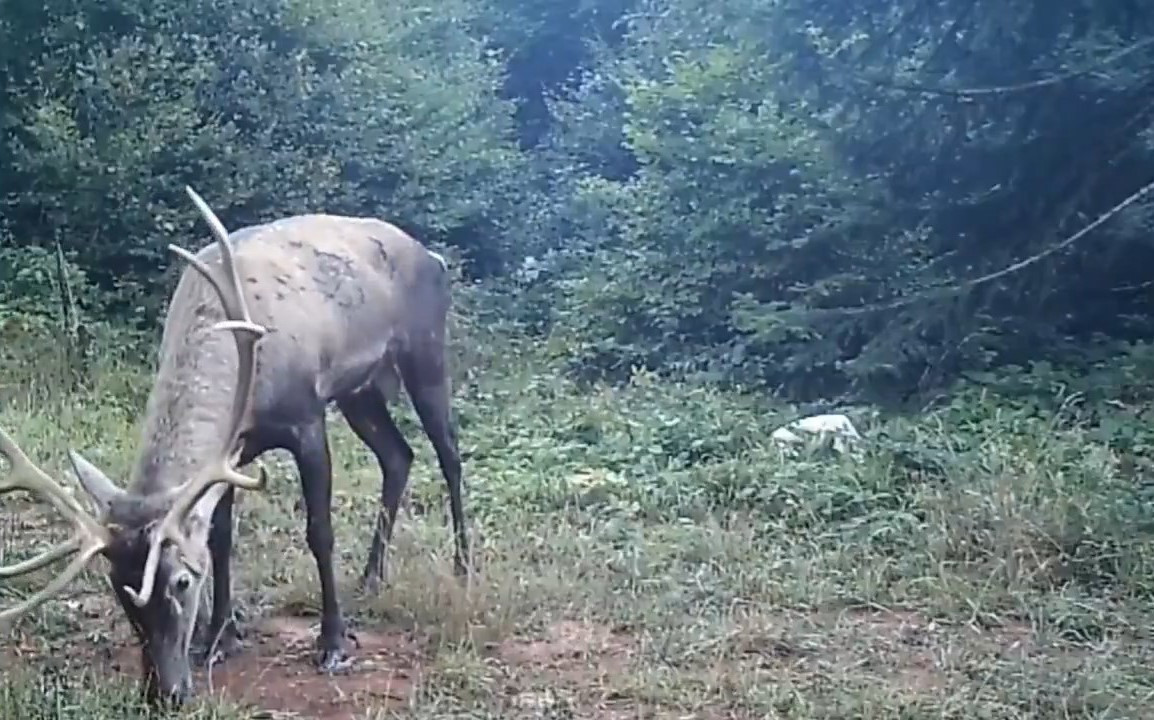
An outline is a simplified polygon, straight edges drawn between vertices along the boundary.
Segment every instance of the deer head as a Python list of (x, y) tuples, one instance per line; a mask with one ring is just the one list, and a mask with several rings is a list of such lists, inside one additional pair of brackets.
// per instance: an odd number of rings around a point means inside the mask
[(125, 490), (76, 452), (69, 452), (72, 469), (97, 512), (88, 512), (63, 486), (32, 462), (8, 434), (0, 429), (0, 453), (10, 465), (8, 476), (0, 479), (0, 495), (21, 489), (40, 496), (73, 525), (73, 535), (67, 540), (26, 561), (0, 567), (0, 580), (27, 574), (71, 556), (69, 564), (39, 591), (11, 608), (0, 611), (0, 621), (18, 617), (56, 595), (99, 554), (108, 559), (108, 578), (140, 642), (146, 693), (151, 700), (183, 701), (191, 689), (189, 650), (209, 565), (205, 543), (214, 507), (229, 487), (253, 490), (265, 487), (267, 476), (262, 466), (254, 479), (237, 470), (242, 441), (251, 410), (256, 346), (267, 330), (251, 320), (226, 228), (192, 188), (185, 189), (212, 231), (220, 249), (221, 265), (213, 268), (183, 248), (170, 244), (169, 250), (189, 263), (213, 288), (224, 309), (225, 319), (214, 326), (216, 331), (232, 333), (237, 349), (237, 377), (225, 443), (204, 467), (177, 486), (144, 493)]

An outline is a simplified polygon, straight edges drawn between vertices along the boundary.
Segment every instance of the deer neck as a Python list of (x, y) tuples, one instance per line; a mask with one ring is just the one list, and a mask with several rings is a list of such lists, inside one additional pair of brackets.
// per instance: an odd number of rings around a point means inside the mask
[(213, 325), (221, 319), (219, 308), (204, 283), (192, 282), (200, 292), (188, 292), (187, 276), (178, 287), (166, 321), (155, 380), (147, 403), (137, 462), (129, 486), (130, 491), (140, 495), (159, 494), (176, 487), (198, 474), (220, 457), (224, 447), (235, 386), (237, 357), (234, 341), (228, 332), (214, 329)]

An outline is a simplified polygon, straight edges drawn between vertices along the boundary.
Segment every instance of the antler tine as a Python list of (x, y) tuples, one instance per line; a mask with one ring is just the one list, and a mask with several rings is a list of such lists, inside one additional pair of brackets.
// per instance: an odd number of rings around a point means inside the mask
[[(243, 288), (228, 234), (223, 224), (203, 199), (192, 188), (186, 187), (186, 191), (212, 229), (221, 250), (222, 269), (232, 291), (231, 299), (220, 291), (224, 288), (218, 283), (214, 284), (225, 307), (227, 320), (217, 324), (215, 328), (233, 331), (238, 351), (238, 382), (234, 396), (226, 453), (231, 453), (251, 404), (255, 367), (255, 346), (268, 330), (253, 321), (246, 303)], [(203, 274), (208, 268), (202, 265), (195, 268)]]
[(46, 499), (54, 508), (71, 521), (75, 528), (73, 537), (30, 559), (10, 565), (0, 567), (0, 578), (11, 578), (36, 571), (74, 553), (80, 553), (68, 566), (41, 590), (15, 606), (0, 612), (0, 620), (16, 617), (37, 606), (58, 593), (64, 586), (78, 575), (95, 555), (108, 546), (109, 538), (106, 529), (91, 515), (60, 485), (45, 472), (31, 461), (16, 443), (4, 430), (0, 429), (0, 453), (10, 464), (9, 478), (0, 481), (0, 495), (19, 490), (32, 492)]
[(83, 571), (88, 564), (106, 545), (91, 544), (81, 548), (79, 554), (67, 565), (63, 571), (39, 591), (23, 601), (8, 609), (0, 611), (0, 620), (7, 620), (18, 616), (36, 607), (57, 594), (73, 579)]
[(241, 450), (238, 440), (251, 406), (255, 375), (255, 349), (260, 340), (268, 330), (251, 319), (227, 230), (205, 201), (188, 186), (186, 191), (211, 229), (220, 247), (222, 278), (205, 263), (188, 251), (175, 245), (169, 245), (170, 251), (184, 259), (208, 281), (218, 295), (224, 309), (226, 319), (216, 324), (213, 329), (232, 332), (236, 343), (238, 356), (237, 378), (228, 431), (221, 455), (204, 474), (190, 480), (178, 490), (174, 503), (154, 532), (144, 571), (144, 578), (139, 594), (130, 588), (123, 588), (138, 606), (145, 606), (151, 597), (161, 548), (166, 539), (180, 545), (186, 559), (194, 556), (194, 550), (185, 546), (185, 537), (179, 531), (179, 524), (209, 488), (218, 483), (225, 482), (245, 490), (261, 490), (267, 483), (267, 471), (258, 461), (258, 478), (252, 478), (240, 473), (234, 466)]
[(9, 565), (0, 566), (0, 577), (5, 579), (15, 577), (34, 572), (55, 562), (79, 550), (81, 546), (80, 542), (75, 538), (70, 539), (57, 544), (46, 551), (30, 559)]
[(0, 495), (22, 489), (40, 494), (77, 525), (86, 529), (97, 530), (101, 528), (98, 522), (82, 508), (76, 500), (50, 476), (31, 461), (18, 445), (4, 430), (0, 428), (0, 454), (11, 464), (10, 478), (0, 482)]

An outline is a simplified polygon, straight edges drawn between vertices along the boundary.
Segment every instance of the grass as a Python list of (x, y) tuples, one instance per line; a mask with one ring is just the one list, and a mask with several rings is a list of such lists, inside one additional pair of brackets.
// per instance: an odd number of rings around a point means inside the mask
[[(527, 344), (510, 342), (470, 359), (458, 389), (458, 408), (479, 574), (467, 589), (453, 580), (442, 485), (430, 452), (406, 407), (403, 428), (417, 451), (410, 505), (392, 549), (390, 585), (376, 598), (358, 597), (353, 581), (363, 563), (379, 479), (374, 463), (341, 421), (333, 423), (339, 563), (346, 609), (356, 622), (370, 669), (331, 682), (310, 672), (304, 659), (318, 602), (313, 561), (305, 546), (294, 471), (280, 457), (269, 493), (245, 495), (240, 504), (237, 593), (251, 632), (248, 651), (213, 674), (230, 699), (189, 708), (187, 718), (549, 718), (1018, 719), (1146, 717), (1153, 694), (1154, 547), (1143, 455), (1117, 447), (1065, 407), (1050, 411), (971, 392), (919, 417), (863, 421), (867, 444), (856, 457), (784, 457), (768, 436), (790, 414), (765, 400), (638, 374), (626, 388), (579, 388), (539, 361)], [(96, 568), (61, 598), (33, 613), (8, 636), (0, 717), (112, 719), (137, 716), (126, 631)], [(44, 466), (58, 471), (67, 441), (122, 478), (131, 464), (142, 376), (135, 370), (107, 366), (93, 370), (94, 391), (67, 398), (28, 382), (0, 411), (0, 421)], [(47, 514), (5, 497), (2, 554), (51, 531)], [(23, 581), (0, 590), (8, 603), (34, 585)], [(1124, 407), (1136, 427), (1150, 419)]]

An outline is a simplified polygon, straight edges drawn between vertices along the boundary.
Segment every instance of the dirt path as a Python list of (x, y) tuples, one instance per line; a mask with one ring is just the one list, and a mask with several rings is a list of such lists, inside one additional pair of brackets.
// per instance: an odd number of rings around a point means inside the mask
[[(244, 650), (226, 662), (195, 673), (198, 691), (255, 710), (262, 710), (277, 718), (309, 718), (317, 720), (351, 720), (364, 717), (365, 709), (404, 705), (412, 698), (420, 673), (421, 655), (412, 641), (403, 634), (357, 630), (360, 646), (354, 653), (356, 660), (346, 673), (330, 675), (317, 672), (311, 661), (316, 635), (315, 622), (310, 618), (273, 616), (247, 629)], [(137, 672), (137, 647), (126, 637), (113, 653), (110, 671), (132, 676)]]
[[(244, 650), (226, 663), (197, 673), (197, 692), (226, 700), (276, 720), (363, 720), (373, 711), (392, 709), (402, 716), (414, 713), (414, 705), (435, 706), (448, 694), (467, 704), (472, 690), (457, 683), (483, 674), (478, 700), (492, 705), (493, 710), (524, 716), (564, 715), (585, 720), (686, 717), (687, 707), (678, 700), (690, 699), (694, 718), (754, 718), (735, 698), (747, 684), (770, 679), (795, 689), (808, 688), (817, 696), (839, 686), (841, 691), (942, 701), (972, 687), (971, 669), (1023, 662), (1034, 668), (1074, 672), (1088, 652), (1083, 649), (1038, 646), (1025, 625), (983, 629), (967, 626), (943, 626), (914, 612), (886, 611), (823, 612), (783, 614), (764, 608), (717, 628), (690, 665), (671, 659), (655, 664), (645, 633), (622, 633), (591, 621), (557, 620), (535, 632), (508, 637), (464, 658), (432, 652), (403, 631), (359, 628), (355, 661), (347, 672), (333, 676), (316, 672), (312, 660), (317, 618), (278, 614), (249, 626)], [(125, 680), (138, 675), (138, 649), (131, 638), (119, 632), (113, 642), (96, 646), (81, 641), (56, 655), (57, 659), (94, 664)], [(693, 698), (673, 697), (667, 683), (675, 678), (676, 692)]]
[[(278, 718), (310, 718), (316, 720), (360, 720), (368, 709), (403, 708), (413, 699), (421, 679), (423, 658), (419, 647), (403, 633), (357, 630), (360, 647), (354, 651), (356, 661), (347, 672), (335, 675), (318, 674), (311, 661), (316, 631), (315, 622), (309, 618), (278, 616), (266, 618), (247, 632), (244, 651), (212, 669), (197, 671), (197, 686), (202, 692)], [(491, 649), (494, 659), (572, 684), (597, 684), (598, 676), (622, 671), (632, 652), (630, 642), (599, 626), (564, 620), (550, 627), (537, 638), (513, 638)], [(123, 676), (136, 674), (138, 649), (129, 638), (123, 638), (112, 652), (108, 670)], [(534, 705), (544, 701), (530, 693), (512, 699), (516, 705)]]

